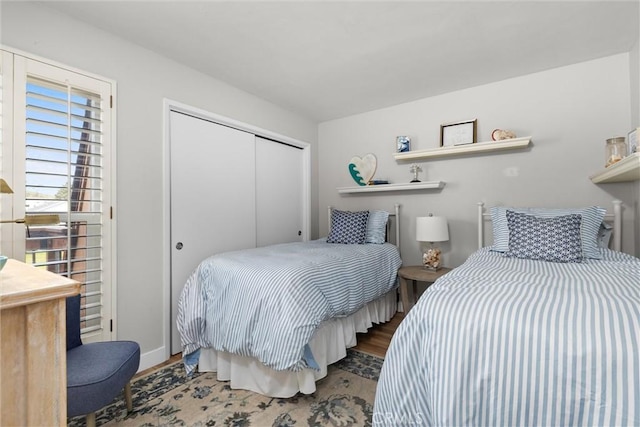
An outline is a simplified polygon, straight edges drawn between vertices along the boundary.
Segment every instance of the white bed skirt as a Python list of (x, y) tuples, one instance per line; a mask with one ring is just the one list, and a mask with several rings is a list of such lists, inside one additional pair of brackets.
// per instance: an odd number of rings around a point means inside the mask
[(383, 323), (389, 321), (397, 311), (397, 290), (395, 289), (378, 299), (370, 303), (351, 316), (327, 320), (321, 324), (313, 336), (310, 345), (314, 357), (320, 368), (319, 372), (308, 368), (298, 372), (274, 370), (265, 366), (256, 359), (210, 349), (201, 349), (198, 370), (202, 372), (216, 372), (219, 381), (230, 381), (231, 389), (246, 389), (267, 396), (284, 398), (293, 396), (299, 392), (310, 394), (316, 391), (315, 382), (327, 375), (327, 366), (347, 356), (346, 349), (356, 345), (356, 333), (365, 332), (376, 323)]

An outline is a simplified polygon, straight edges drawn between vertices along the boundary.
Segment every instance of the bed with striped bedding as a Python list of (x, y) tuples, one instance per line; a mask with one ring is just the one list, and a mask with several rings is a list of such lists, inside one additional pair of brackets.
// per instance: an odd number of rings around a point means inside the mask
[(629, 255), (601, 248), (602, 259), (590, 259), (580, 263), (558, 263), (505, 257), (484, 247), (472, 255), (464, 264), (441, 278), (427, 290), (396, 331), (387, 354), (378, 384), (373, 417), (374, 425), (511, 425), (594, 425), (605, 426), (640, 425), (640, 260)]
[(181, 335), (185, 365), (190, 373), (198, 363), (199, 349), (207, 348), (253, 358), (267, 367), (277, 371), (287, 370), (294, 371), (316, 366), (308, 344), (317, 327), (327, 319), (348, 316), (395, 288), (397, 272), (401, 262), (397, 247), (390, 243), (350, 245), (327, 243), (325, 238), (313, 241), (282, 244), (215, 255), (203, 261), (188, 279), (181, 296), (178, 309), (178, 329)]

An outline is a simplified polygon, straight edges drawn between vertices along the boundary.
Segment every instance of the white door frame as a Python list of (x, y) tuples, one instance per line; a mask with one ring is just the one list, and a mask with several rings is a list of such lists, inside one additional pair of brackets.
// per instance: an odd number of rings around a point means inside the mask
[(163, 149), (164, 153), (163, 172), (163, 210), (162, 214), (163, 222), (163, 249), (162, 253), (163, 261), (163, 346), (165, 350), (165, 359), (169, 359), (171, 351), (171, 326), (171, 237), (170, 233), (171, 219), (170, 193), (171, 185), (170, 167), (171, 163), (170, 150), (170, 112), (175, 111), (255, 134), (257, 136), (285, 143), (303, 149), (303, 179), (302, 188), (303, 194), (302, 219), (302, 240), (307, 241), (310, 237), (311, 191), (311, 147), (309, 143), (286, 136), (220, 115), (166, 98), (163, 101)]

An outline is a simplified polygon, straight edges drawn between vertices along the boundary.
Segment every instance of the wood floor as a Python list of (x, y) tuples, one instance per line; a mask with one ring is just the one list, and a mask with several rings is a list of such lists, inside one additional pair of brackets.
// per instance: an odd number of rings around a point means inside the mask
[[(391, 339), (396, 329), (404, 317), (404, 313), (398, 312), (389, 322), (376, 325), (369, 329), (367, 333), (357, 333), (357, 340), (358, 344), (354, 349), (361, 351), (365, 353), (384, 358)], [(150, 372), (181, 360), (181, 353), (178, 353), (166, 361), (158, 365), (137, 373), (134, 379), (145, 375)]]
[(365, 333), (361, 333), (357, 334), (357, 345), (354, 349), (379, 357), (384, 358), (392, 337), (395, 331), (403, 319), (404, 317), (404, 313), (398, 312), (390, 321), (382, 324), (375, 325)]

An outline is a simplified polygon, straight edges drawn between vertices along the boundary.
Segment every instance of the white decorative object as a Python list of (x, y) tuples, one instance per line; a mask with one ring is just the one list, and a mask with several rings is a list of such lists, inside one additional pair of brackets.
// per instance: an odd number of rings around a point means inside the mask
[(349, 170), (350, 174), (356, 183), (361, 186), (368, 185), (376, 172), (377, 164), (377, 160), (374, 154), (369, 153), (362, 157), (354, 156), (349, 163)]
[(431, 213), (429, 216), (416, 218), (416, 240), (420, 242), (429, 242), (429, 247), (423, 253), (423, 264), (426, 269), (433, 270), (438, 270), (441, 266), (441, 250), (432, 243), (436, 242), (449, 241), (448, 224), (446, 218), (434, 216)]
[(419, 178), (418, 180), (418, 175), (422, 170), (422, 169), (419, 165), (415, 164), (412, 164), (410, 168), (410, 170), (414, 175), (413, 179), (409, 182), (413, 183), (420, 182)]
[(492, 140), (497, 141), (516, 138), (516, 134), (513, 132), (509, 130), (498, 129), (494, 129), (491, 134)]

